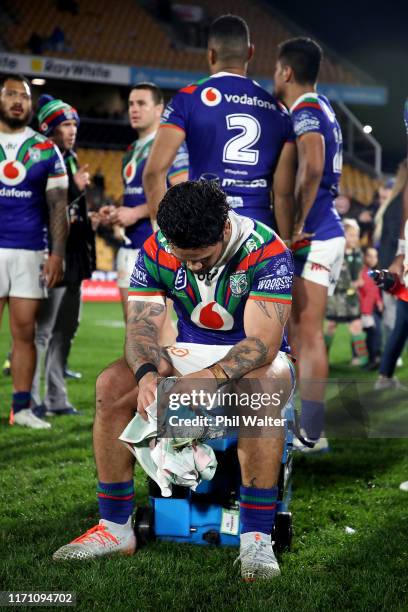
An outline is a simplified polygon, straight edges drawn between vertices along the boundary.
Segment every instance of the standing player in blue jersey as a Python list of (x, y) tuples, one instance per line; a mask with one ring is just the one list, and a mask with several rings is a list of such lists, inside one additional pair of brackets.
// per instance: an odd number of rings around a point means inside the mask
[[(301, 381), (326, 379), (328, 375), (328, 359), (325, 347), (323, 327), (326, 309), (327, 296), (333, 293), (341, 268), (344, 252), (344, 234), (340, 218), (334, 205), (342, 169), (342, 138), (341, 129), (328, 99), (316, 92), (316, 86), (322, 55), (320, 47), (310, 38), (295, 38), (280, 44), (275, 73), (275, 93), (290, 110), (297, 145), (299, 162), (296, 186), (296, 215), (292, 243), (295, 260), (295, 276), (291, 325), (292, 342), (299, 360), (299, 377)], [(313, 440), (319, 439), (324, 425), (324, 385), (312, 385), (308, 389), (305, 384), (301, 387), (302, 405), (301, 423), (308, 437)], [(321, 439), (321, 451), (328, 441)]]
[(216, 179), (227, 195), (229, 206), (239, 214), (253, 218), (268, 225), (272, 225), (271, 199), (270, 194), (273, 186), (275, 216), (281, 237), (288, 240), (291, 235), (296, 149), (293, 144), (294, 138), (288, 113), (278, 101), (252, 80), (246, 77), (248, 64), (255, 50), (250, 43), (248, 26), (239, 16), (227, 15), (217, 19), (210, 28), (208, 44), (208, 60), (211, 76), (180, 90), (168, 104), (144, 174), (144, 185), (152, 216), (156, 215), (158, 205), (166, 190), (165, 177), (180, 145), (186, 141), (189, 153), (189, 178), (194, 181), (204, 177)]
[[(127, 296), (130, 278), (138, 252), (146, 239), (152, 232), (152, 228), (142, 182), (142, 174), (148, 157), (158, 130), (164, 102), (161, 90), (152, 83), (139, 83), (131, 89), (128, 101), (128, 110), (131, 127), (137, 131), (138, 139), (130, 145), (124, 157), (122, 167), (122, 175), (124, 187), (123, 205), (117, 208), (103, 207), (100, 212), (105, 216), (109, 215), (109, 222), (119, 224), (125, 228), (125, 243), (119, 250), (117, 259), (118, 279), (118, 284), (125, 316), (127, 305)], [(168, 184), (172, 185), (188, 180), (188, 155), (185, 145), (181, 145), (177, 152), (175, 159), (166, 176)]]
[[(68, 228), (66, 208), (68, 180), (63, 160), (54, 143), (28, 127), (32, 110), (30, 85), (27, 79), (21, 75), (7, 75), (0, 80), (0, 317), (7, 301), (9, 306), (10, 326), (13, 344), (12, 350), (11, 369), (14, 390), (10, 418), (10, 423), (36, 428), (50, 428), (49, 424), (35, 416), (30, 407), (32, 382), (36, 364), (36, 351), (34, 341), (36, 317), (41, 300), (45, 295), (46, 287), (53, 288), (63, 277), (63, 264)], [(46, 258), (47, 238), (47, 221), (51, 238), (50, 251)]]

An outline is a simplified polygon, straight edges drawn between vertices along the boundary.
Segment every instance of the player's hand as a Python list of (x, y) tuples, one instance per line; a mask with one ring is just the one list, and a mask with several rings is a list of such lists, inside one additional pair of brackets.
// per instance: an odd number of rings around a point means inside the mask
[(114, 211), (115, 207), (112, 205), (104, 205), (98, 210), (97, 214), (98, 214), (100, 219), (100, 223), (105, 226), (111, 225), (110, 214)]
[(64, 273), (63, 269), (63, 265), (64, 259), (57, 255), (51, 253), (46, 261), (45, 261), (43, 269), (43, 278), (47, 287), (48, 288), (52, 288), (62, 281)]
[(129, 207), (121, 206), (116, 208), (112, 211), (110, 215), (110, 219), (111, 223), (116, 223), (121, 225), (125, 227), (132, 225), (138, 220), (138, 215), (136, 209)]
[(95, 231), (97, 230), (98, 226), (102, 223), (102, 219), (100, 214), (97, 212), (93, 211), (88, 213), (88, 217), (91, 223), (92, 230)]
[(291, 238), (291, 249), (297, 243), (299, 243), (305, 240), (311, 240), (315, 234), (313, 233), (304, 232), (303, 227), (295, 227)]
[(157, 384), (158, 374), (154, 372), (147, 372), (140, 380), (138, 386), (137, 412), (138, 412), (144, 420), (148, 420), (146, 409), (156, 400)]
[(80, 167), (73, 177), (76, 185), (80, 191), (84, 191), (86, 187), (90, 185), (90, 173), (88, 172), (89, 164), (85, 164), (85, 165)]
[(392, 263), (388, 268), (389, 272), (396, 274), (400, 277), (403, 275), (404, 269), (404, 262), (403, 264), (404, 257), (403, 255), (399, 255), (394, 258), (394, 259)]
[(169, 392), (158, 397), (158, 415), (161, 410), (166, 410), (170, 400), (170, 394), (172, 398), (173, 405), (179, 401), (180, 405), (188, 405), (193, 412), (199, 408), (206, 408), (211, 409), (216, 407), (217, 381), (213, 373), (210, 370), (204, 369), (181, 377), (180, 376)]

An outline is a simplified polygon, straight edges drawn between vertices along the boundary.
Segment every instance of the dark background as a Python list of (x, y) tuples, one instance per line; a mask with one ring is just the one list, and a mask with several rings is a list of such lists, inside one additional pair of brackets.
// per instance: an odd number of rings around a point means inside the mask
[(313, 1), (309, 3), (293, 3), (286, 0), (273, 0), (270, 5), (292, 21), (301, 25), (304, 29), (369, 75), (378, 83), (388, 88), (388, 104), (382, 107), (366, 106), (349, 106), (363, 124), (370, 124), (373, 128), (372, 135), (379, 141), (383, 148), (383, 171), (393, 172), (401, 159), (406, 155), (406, 138), (402, 115), (404, 102), (408, 94), (408, 2), (389, 0), (383, 3), (354, 1), (333, 2)]

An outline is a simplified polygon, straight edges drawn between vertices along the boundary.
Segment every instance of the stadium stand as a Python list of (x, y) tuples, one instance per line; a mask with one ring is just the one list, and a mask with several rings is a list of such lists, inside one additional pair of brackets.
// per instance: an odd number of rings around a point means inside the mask
[[(123, 155), (123, 151), (111, 150), (97, 150), (86, 148), (80, 148), (77, 153), (81, 163), (89, 165), (91, 176), (100, 168), (105, 178), (106, 188), (106, 196), (115, 200), (119, 200), (123, 190), (121, 178), (121, 160)], [(364, 172), (349, 164), (344, 164), (342, 177), (340, 185), (341, 193), (348, 196), (362, 204), (368, 205), (372, 202), (374, 194), (381, 182), (380, 179), (373, 178)]]
[(81, 164), (89, 164), (89, 171), (92, 177), (99, 167), (105, 179), (105, 192), (107, 197), (115, 200), (119, 200), (123, 191), (121, 175), (121, 162), (124, 152), (116, 150), (97, 150), (89, 148), (79, 148), (77, 151), (79, 160)]
[[(34, 3), (30, 0), (5, 0), (4, 5), (14, 22), (13, 27), (3, 27), (0, 32), (4, 46), (11, 51), (26, 53), (28, 49), (28, 42), (34, 33), (44, 41), (44, 55), (106, 62), (152, 66), (159, 66), (176, 70), (206, 71), (205, 50), (180, 48), (170, 26), (162, 24), (133, 0), (122, 0), (116, 3), (111, 0), (78, 0), (78, 15), (59, 11), (55, 0), (46, 0)], [(250, 27), (253, 39), (257, 44), (257, 52), (251, 67), (252, 74), (271, 77), (274, 64), (276, 44), (295, 34), (267, 7), (258, 2), (249, 3), (245, 0), (235, 0), (234, 11), (246, 19)], [(361, 83), (362, 75), (345, 66), (329, 53), (322, 68), (321, 81), (331, 83), (339, 82), (351, 84)], [(200, 1), (211, 19), (231, 11), (231, 3), (227, 0), (204, 0)], [(65, 39), (63, 50), (56, 51), (46, 46), (57, 24), (64, 33)], [(188, 0), (182, 0), (180, 4), (189, 4)]]
[(340, 190), (342, 194), (346, 195), (360, 203), (366, 205), (372, 204), (375, 192), (381, 184), (381, 180), (377, 178), (371, 178), (368, 174), (349, 164), (344, 164), (340, 185)]

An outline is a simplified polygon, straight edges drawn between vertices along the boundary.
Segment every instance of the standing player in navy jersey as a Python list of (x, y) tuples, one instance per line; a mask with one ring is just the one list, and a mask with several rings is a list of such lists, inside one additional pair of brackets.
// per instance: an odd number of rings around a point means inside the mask
[[(100, 212), (109, 219), (110, 223), (117, 223), (125, 227), (125, 243), (119, 250), (117, 259), (118, 281), (124, 313), (126, 317), (127, 296), (130, 278), (138, 252), (145, 241), (152, 232), (152, 228), (142, 182), (142, 174), (148, 157), (158, 130), (164, 102), (161, 90), (152, 83), (139, 83), (131, 89), (128, 102), (128, 110), (131, 127), (137, 131), (138, 139), (131, 144), (123, 160), (122, 173), (124, 188), (123, 205), (117, 208), (103, 207)], [(188, 155), (185, 145), (181, 145), (178, 149), (173, 163), (166, 176), (167, 184), (173, 185), (188, 180)]]
[[(340, 218), (334, 205), (342, 169), (342, 134), (334, 112), (327, 98), (316, 93), (316, 84), (322, 56), (321, 48), (310, 38), (295, 38), (280, 44), (275, 72), (275, 93), (290, 110), (297, 145), (299, 162), (296, 186), (296, 215), (292, 243), (295, 261), (295, 276), (291, 325), (291, 336), (299, 362), (299, 380), (325, 380), (328, 375), (328, 361), (325, 347), (323, 327), (326, 309), (327, 296), (333, 293), (341, 268), (344, 252), (344, 234)], [(323, 429), (324, 413), (324, 386), (312, 384), (308, 390), (303, 384), (302, 397), (302, 425), (309, 439), (318, 440)], [(323, 438), (320, 442), (322, 451), (328, 443)]]
[[(45, 297), (46, 287), (52, 288), (62, 279), (64, 258), (68, 227), (66, 208), (68, 180), (64, 163), (60, 153), (51, 141), (28, 127), (32, 110), (30, 85), (27, 79), (21, 75), (7, 75), (0, 80), (0, 317), (7, 301), (9, 308), (11, 336), (13, 342), (11, 368), (14, 389), (9, 423), (35, 428), (50, 428), (49, 424), (35, 416), (30, 407), (32, 382), (36, 364), (36, 351), (34, 341), (36, 317), (41, 299)], [(46, 259), (47, 235), (47, 220), (51, 239), (51, 251)]]
[(235, 212), (255, 219), (268, 225), (272, 224), (270, 193), (273, 184), (275, 214), (280, 235), (285, 239), (291, 236), (291, 212), (293, 208), (293, 197), (296, 151), (293, 145), (294, 138), (288, 113), (277, 100), (246, 76), (248, 63), (253, 56), (254, 48), (250, 43), (248, 26), (239, 16), (227, 15), (217, 19), (210, 28), (208, 46), (208, 60), (211, 76), (180, 90), (168, 104), (143, 177), (145, 190), (153, 219), (156, 215), (158, 205), (166, 191), (165, 177), (180, 145), (186, 141), (189, 153), (189, 180), (197, 180), (204, 176), (216, 178), (228, 197), (228, 203)]

